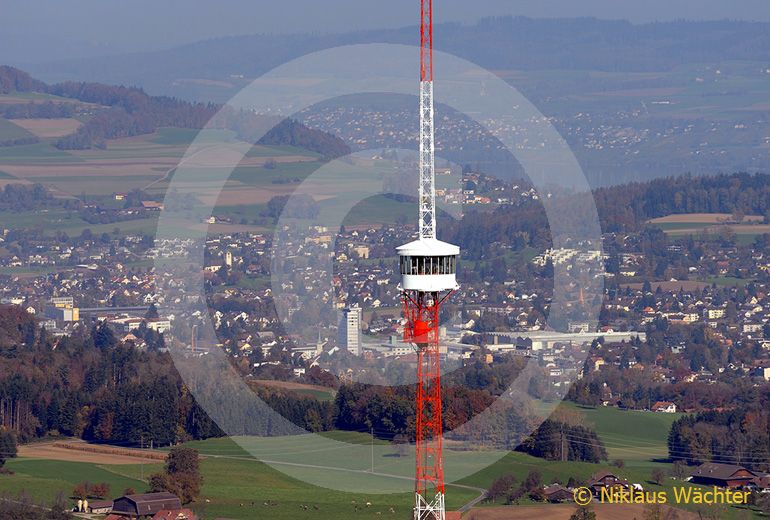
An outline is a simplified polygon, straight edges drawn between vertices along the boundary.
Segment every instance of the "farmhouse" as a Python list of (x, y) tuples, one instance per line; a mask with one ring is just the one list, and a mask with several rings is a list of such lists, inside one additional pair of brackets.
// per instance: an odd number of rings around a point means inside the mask
[(93, 500), (88, 503), (86, 512), (93, 514), (107, 514), (112, 510), (113, 504), (113, 500)]
[(629, 489), (631, 486), (628, 480), (623, 479), (612, 473), (607, 471), (602, 471), (591, 476), (588, 486), (597, 497), (600, 494), (602, 489), (612, 489), (616, 488), (625, 489)]
[(713, 463), (704, 463), (695, 470), (692, 474), (692, 482), (698, 484), (734, 488), (746, 485), (752, 482), (758, 475), (747, 469), (741, 466), (729, 464)]
[(556, 484), (542, 488), (545, 499), (552, 503), (556, 503), (567, 502), (573, 500), (573, 492), (569, 489), (563, 486)]
[(665, 401), (659, 401), (654, 403), (651, 409), (653, 412), (668, 413), (676, 413), (677, 409), (676, 404), (671, 402)]
[(144, 209), (161, 211), (165, 208), (162, 202), (152, 201), (141, 201), (142, 206)]
[(138, 519), (151, 518), (161, 511), (176, 510), (181, 510), (181, 503), (179, 498), (172, 494), (167, 492), (161, 492), (157, 493), (152, 493), (128, 495), (123, 496), (114, 500), (112, 510), (112, 514), (105, 520), (124, 520), (129, 519), (134, 520)]

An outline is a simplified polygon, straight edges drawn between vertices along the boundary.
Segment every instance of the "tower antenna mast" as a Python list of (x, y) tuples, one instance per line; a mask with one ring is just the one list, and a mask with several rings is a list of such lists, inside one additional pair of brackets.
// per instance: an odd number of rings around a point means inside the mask
[(415, 437), (416, 459), (414, 520), (445, 520), (445, 492), (443, 450), (442, 446), (443, 434), (440, 370), (442, 351), (439, 342), (439, 319), (442, 305), (457, 288), (456, 275), (457, 262), (460, 252), (458, 246), (437, 240), (435, 196), (433, 75), (433, 49), (432, 0), (421, 0), (419, 113), (420, 125), (419, 142), (418, 239), (398, 248), (400, 267), (404, 325), (404, 341), (413, 344), (417, 357), (417, 372)]
[(421, 238), (436, 239), (435, 212), (435, 168), (433, 78), (433, 37), (432, 6), (433, 0), (421, 0), (420, 51), (420, 81), (419, 104), (420, 117), (419, 146), (419, 229)]

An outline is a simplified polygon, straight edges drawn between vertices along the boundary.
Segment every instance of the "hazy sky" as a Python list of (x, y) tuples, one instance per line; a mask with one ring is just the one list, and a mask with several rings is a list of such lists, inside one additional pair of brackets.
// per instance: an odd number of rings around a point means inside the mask
[[(157, 49), (220, 36), (269, 32), (344, 32), (354, 30), (403, 26), (417, 23), (418, 0), (113, 0), (0, 0), (0, 60), (14, 54), (17, 61), (39, 61), (48, 55), (49, 59), (121, 52)], [(634, 22), (680, 19), (734, 19), (770, 21), (770, 11), (766, 0), (554, 0), (434, 0), (436, 21), (465, 21), (470, 23), (489, 15), (522, 15), (536, 17), (565, 17), (590, 16), (607, 19), (628, 19)]]

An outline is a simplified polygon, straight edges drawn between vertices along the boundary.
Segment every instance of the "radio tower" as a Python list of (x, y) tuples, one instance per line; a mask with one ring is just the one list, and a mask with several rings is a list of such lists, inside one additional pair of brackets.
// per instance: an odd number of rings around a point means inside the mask
[(421, 55), (419, 108), (420, 118), (419, 149), (419, 239), (397, 248), (400, 261), (401, 284), (404, 318), (404, 340), (412, 344), (417, 352), (416, 435), (416, 463), (414, 520), (445, 520), (444, 477), (442, 446), (442, 410), (440, 376), (439, 319), (442, 304), (458, 287), (456, 280), (456, 264), (460, 251), (458, 247), (436, 239), (434, 136), (432, 29), (432, 0), (421, 0), (420, 51)]

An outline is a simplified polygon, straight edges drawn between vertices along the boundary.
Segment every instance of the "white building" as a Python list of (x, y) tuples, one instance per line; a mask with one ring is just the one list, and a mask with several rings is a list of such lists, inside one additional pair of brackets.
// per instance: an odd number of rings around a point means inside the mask
[(362, 351), (362, 337), (361, 333), (362, 315), (362, 309), (359, 307), (346, 307), (340, 311), (338, 324), (339, 346), (346, 349), (351, 353), (355, 355), (361, 355)]
[(117, 327), (122, 328), (123, 332), (127, 333), (139, 329), (142, 323), (144, 322), (147, 328), (162, 334), (171, 328), (170, 320), (161, 318), (151, 319), (147, 319), (135, 317), (123, 317), (112, 319), (109, 323)]

